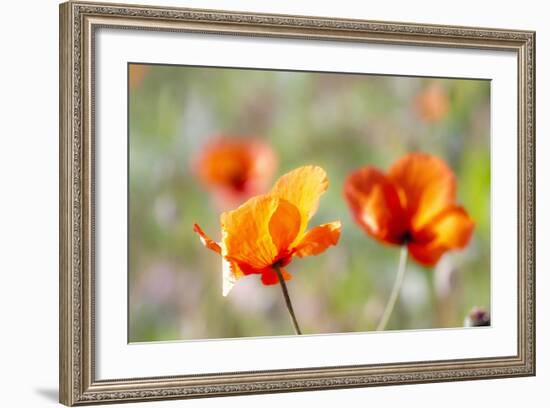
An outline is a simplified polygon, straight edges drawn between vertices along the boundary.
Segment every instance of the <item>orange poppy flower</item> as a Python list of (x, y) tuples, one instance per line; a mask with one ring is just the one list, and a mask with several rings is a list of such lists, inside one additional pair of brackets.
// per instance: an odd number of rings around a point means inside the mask
[(306, 166), (294, 170), (282, 176), (268, 194), (253, 197), (235, 210), (226, 212), (221, 215), (222, 241), (218, 243), (209, 238), (196, 223), (193, 230), (200, 235), (201, 241), (206, 247), (222, 255), (223, 295), (226, 295), (237, 280), (244, 276), (252, 274), (260, 274), (263, 284), (270, 285), (278, 283), (278, 278), (275, 267), (279, 268), (285, 280), (291, 279), (291, 275), (283, 268), (290, 263), (294, 256), (302, 257), (319, 254), (338, 242), (341, 225), (339, 221), (323, 224), (306, 231), (308, 221), (316, 211), (320, 197), (328, 188), (328, 181), (324, 170), (315, 166)]
[(449, 110), (449, 98), (447, 92), (441, 85), (434, 83), (419, 93), (414, 100), (414, 109), (419, 118), (424, 121), (430, 123), (436, 122), (444, 118), (447, 114)]
[(247, 198), (265, 191), (276, 167), (276, 155), (268, 144), (258, 139), (250, 138), (239, 138), (217, 137), (203, 148), (195, 163), (196, 172), (204, 186), (213, 191), (224, 207), (238, 205)]
[(435, 265), (442, 255), (449, 250), (464, 248), (470, 240), (475, 225), (464, 208), (455, 204), (456, 194), (456, 182), (454, 174), (441, 159), (423, 153), (412, 153), (405, 156), (392, 165), (386, 174), (373, 167), (360, 168), (349, 175), (345, 181), (344, 194), (356, 222), (370, 235), (381, 242), (398, 245), (407, 245), (409, 252), (415, 260), (422, 264), (430, 266)]
[(130, 89), (136, 89), (141, 83), (146, 76), (150, 69), (149, 65), (139, 64), (129, 64), (129, 85)]

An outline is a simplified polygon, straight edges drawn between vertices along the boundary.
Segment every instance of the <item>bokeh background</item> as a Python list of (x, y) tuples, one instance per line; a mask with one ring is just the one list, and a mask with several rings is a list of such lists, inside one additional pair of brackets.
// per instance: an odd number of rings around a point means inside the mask
[(348, 172), (363, 165), (374, 165), (384, 169), (408, 151), (422, 151), (442, 157), (456, 173), (458, 184), (458, 202), (466, 208), (477, 224), (467, 249), (446, 254), (434, 268), (425, 268), (409, 260), (403, 288), (387, 330), (463, 327), (465, 318), (474, 307), (490, 308), (490, 81), (274, 71), (131, 64), (129, 70), (129, 338), (131, 342), (284, 335), (293, 333), (279, 286), (263, 286), (255, 274), (240, 280), (226, 298), (221, 296), (221, 265), (220, 256), (203, 248), (191, 227), (197, 222), (213, 239), (220, 240), (219, 204), (196, 176), (193, 166), (194, 159), (211, 139), (222, 134), (260, 138), (271, 145), (279, 160), (273, 179), (304, 164), (316, 164), (327, 170), (330, 185), (310, 226), (341, 219), (343, 232), (339, 244), (318, 256), (294, 260), (288, 267), (294, 278), (287, 284), (304, 334), (374, 330), (390, 292), (398, 265), (399, 247), (384, 246), (367, 236), (353, 221), (342, 195), (343, 181)]

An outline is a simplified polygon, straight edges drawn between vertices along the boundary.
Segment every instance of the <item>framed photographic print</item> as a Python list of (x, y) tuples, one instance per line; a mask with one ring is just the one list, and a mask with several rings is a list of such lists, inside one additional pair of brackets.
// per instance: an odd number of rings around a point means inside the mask
[(127, 5), (70, 2), (60, 5), (60, 401), (67, 405), (310, 390), (535, 375), (535, 32)]

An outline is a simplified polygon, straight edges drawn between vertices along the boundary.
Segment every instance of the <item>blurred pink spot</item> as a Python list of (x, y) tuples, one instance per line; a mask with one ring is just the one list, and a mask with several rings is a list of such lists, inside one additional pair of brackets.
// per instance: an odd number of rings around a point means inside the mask
[(151, 266), (144, 274), (140, 283), (140, 288), (144, 296), (154, 303), (166, 303), (170, 299), (174, 297), (176, 293), (176, 271), (173, 266), (165, 263), (156, 263)]

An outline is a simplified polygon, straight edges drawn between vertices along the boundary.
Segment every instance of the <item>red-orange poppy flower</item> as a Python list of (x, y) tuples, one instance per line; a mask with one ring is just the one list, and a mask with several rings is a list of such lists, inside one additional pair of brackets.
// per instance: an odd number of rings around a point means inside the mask
[(405, 156), (392, 165), (386, 174), (373, 167), (363, 167), (350, 174), (345, 181), (344, 194), (356, 222), (370, 235), (381, 242), (398, 245), (407, 245), (409, 252), (415, 260), (424, 265), (434, 265), (444, 253), (450, 250), (464, 248), (470, 240), (475, 225), (464, 208), (455, 204), (456, 196), (456, 182), (454, 174), (444, 161), (436, 157), (420, 153), (412, 153)]
[(195, 163), (195, 169), (203, 185), (215, 193), (218, 199), (227, 206), (235, 206), (254, 195), (264, 192), (270, 182), (276, 167), (276, 157), (271, 147), (260, 139), (253, 138), (217, 137), (203, 147)]
[(198, 225), (194, 224), (194, 231), (200, 235), (201, 241), (206, 247), (222, 255), (223, 295), (226, 295), (237, 280), (245, 275), (260, 274), (263, 284), (270, 285), (278, 283), (278, 278), (275, 268), (278, 267), (286, 281), (292, 276), (283, 268), (290, 263), (294, 256), (302, 257), (319, 254), (338, 242), (341, 226), (339, 221), (323, 224), (306, 231), (308, 221), (316, 211), (320, 197), (328, 188), (328, 181), (324, 170), (315, 166), (306, 166), (294, 170), (281, 177), (269, 193), (252, 198), (235, 210), (226, 212), (221, 215), (222, 240), (218, 243), (209, 238)]
[(419, 118), (424, 121), (430, 123), (436, 122), (442, 120), (447, 114), (449, 110), (449, 99), (447, 91), (440, 85), (436, 83), (433, 83), (418, 94), (414, 100), (414, 109)]

